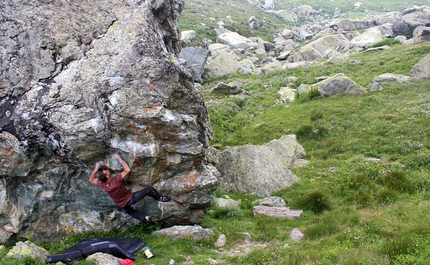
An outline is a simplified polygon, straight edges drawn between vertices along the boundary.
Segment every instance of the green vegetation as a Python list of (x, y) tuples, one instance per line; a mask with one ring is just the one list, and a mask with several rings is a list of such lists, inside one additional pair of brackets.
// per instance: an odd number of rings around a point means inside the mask
[[(299, 26), (303, 22), (300, 16), (296, 25), (290, 24), (276, 16), (275, 14), (249, 4), (247, 0), (237, 0), (233, 1), (223, 0), (192, 0), (185, 1), (185, 5), (181, 15), (179, 26), (182, 31), (189, 30), (195, 30), (197, 35), (197, 39), (188, 46), (204, 46), (202, 40), (205, 39), (216, 42), (216, 35), (211, 31), (216, 28), (218, 22), (223, 21), (225, 28), (238, 33), (246, 37), (257, 36), (267, 41), (271, 41), (276, 33), (284, 28), (291, 28), (294, 26)], [(401, 11), (415, 5), (417, 6), (428, 5), (428, 0), (403, 1), (383, 0), (379, 1), (369, 0), (358, 1), (342, 0), (331, 1), (311, 0), (291, 0), (274, 2), (276, 10), (295, 8), (304, 4), (312, 6), (313, 8), (331, 16), (339, 9), (342, 13), (344, 18), (354, 18), (362, 15), (365, 10), (370, 14), (374, 14), (392, 11)], [(248, 25), (248, 20), (253, 14), (262, 26), (256, 30), (251, 30)], [(358, 8), (353, 7), (356, 2), (364, 3)], [(231, 22), (227, 17), (231, 17)]]

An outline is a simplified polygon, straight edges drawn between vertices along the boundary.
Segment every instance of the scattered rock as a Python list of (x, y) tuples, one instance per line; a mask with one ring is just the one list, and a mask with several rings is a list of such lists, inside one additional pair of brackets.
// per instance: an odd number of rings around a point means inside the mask
[(262, 214), (273, 217), (283, 218), (287, 218), (293, 220), (300, 219), (301, 216), (303, 212), (303, 210), (292, 210), (291, 211), (289, 207), (278, 207), (258, 206), (254, 206), (253, 210), (253, 214), (256, 215), (262, 215)]
[(196, 37), (196, 32), (193, 30), (186, 30), (188, 31), (183, 31), (181, 32), (181, 36), (180, 41), (184, 43), (185, 44), (187, 44), (194, 40)]
[(223, 234), (221, 234), (218, 238), (216, 242), (215, 241), (215, 246), (220, 248), (225, 246), (226, 242), (226, 240), (227, 240), (225, 235)]
[(220, 82), (222, 83), (218, 83), (211, 91), (212, 93), (219, 94), (238, 94), (242, 91), (240, 87), (241, 85), (240, 83), (236, 82), (234, 82), (227, 84)]
[(233, 207), (239, 207), (239, 202), (232, 199), (216, 198), (215, 197), (214, 204), (217, 206), (222, 208)]
[(404, 83), (409, 81), (410, 77), (399, 74), (397, 74), (385, 73), (374, 78), (368, 86), (370, 92), (371, 91), (382, 90), (383, 88), (382, 83)]
[(296, 90), (288, 87), (281, 87), (278, 92), (280, 94), (282, 102), (293, 102), (295, 100), (296, 96)]
[(430, 55), (427, 55), (416, 64), (412, 67), (411, 72), (411, 78), (415, 80), (425, 78), (430, 79)]
[(176, 225), (169, 228), (166, 228), (153, 232), (153, 235), (160, 237), (161, 236), (166, 236), (170, 237), (175, 240), (182, 238), (187, 238), (195, 240), (199, 240), (202, 239), (207, 238), (213, 233), (212, 229), (208, 228), (205, 229), (198, 225), (190, 226), (180, 226)]
[(37, 259), (46, 260), (49, 255), (50, 255), (48, 251), (40, 247), (29, 241), (24, 241), (26, 242), (17, 242), (15, 246), (6, 254), (6, 258), (9, 258), (22, 259), (26, 257), (30, 257), (34, 259)]
[(254, 201), (253, 204), (256, 205), (272, 207), (284, 207), (286, 206), (286, 202), (281, 197), (275, 196), (271, 196), (269, 197), (268, 197)]
[(248, 26), (253, 30), (255, 30), (259, 28), (260, 27), (260, 23), (258, 21), (255, 17), (256, 16), (252, 16), (248, 21)]
[(414, 30), (413, 34), (413, 38), (416, 44), (417, 43), (426, 41), (430, 41), (430, 27), (420, 26), (419, 26)]
[(290, 238), (293, 240), (297, 241), (301, 241), (303, 239), (304, 235), (298, 228), (294, 228), (291, 232), (290, 234)]
[(117, 265), (121, 263), (119, 261), (120, 259), (110, 254), (98, 252), (87, 257), (86, 260), (89, 261), (93, 262), (97, 265)]

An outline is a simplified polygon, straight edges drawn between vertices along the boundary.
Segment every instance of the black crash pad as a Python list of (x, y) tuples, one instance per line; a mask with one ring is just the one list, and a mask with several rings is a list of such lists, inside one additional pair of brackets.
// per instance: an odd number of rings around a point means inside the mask
[(138, 238), (93, 238), (91, 239), (86, 239), (77, 244), (58, 255), (48, 256), (46, 263), (66, 262), (70, 262), (73, 260), (77, 260), (86, 258), (88, 256), (97, 252), (101, 252), (110, 254), (119, 258), (135, 260), (138, 257), (134, 253), (146, 244)]

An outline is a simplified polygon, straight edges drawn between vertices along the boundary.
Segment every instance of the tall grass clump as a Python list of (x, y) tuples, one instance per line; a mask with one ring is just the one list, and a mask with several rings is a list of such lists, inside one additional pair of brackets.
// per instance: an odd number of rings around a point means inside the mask
[(319, 190), (316, 190), (299, 199), (296, 205), (302, 209), (305, 210), (309, 210), (317, 214), (321, 213), (332, 208), (332, 202), (330, 196), (326, 193)]

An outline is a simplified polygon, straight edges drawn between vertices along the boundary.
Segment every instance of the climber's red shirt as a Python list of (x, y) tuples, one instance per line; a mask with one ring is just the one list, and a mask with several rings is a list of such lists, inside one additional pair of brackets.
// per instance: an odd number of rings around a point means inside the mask
[(117, 205), (122, 208), (127, 204), (127, 202), (131, 200), (132, 196), (132, 194), (122, 183), (123, 179), (119, 173), (118, 175), (111, 179), (110, 183), (105, 183), (97, 179), (97, 183), (96, 185), (102, 188), (111, 198), (113, 202)]

